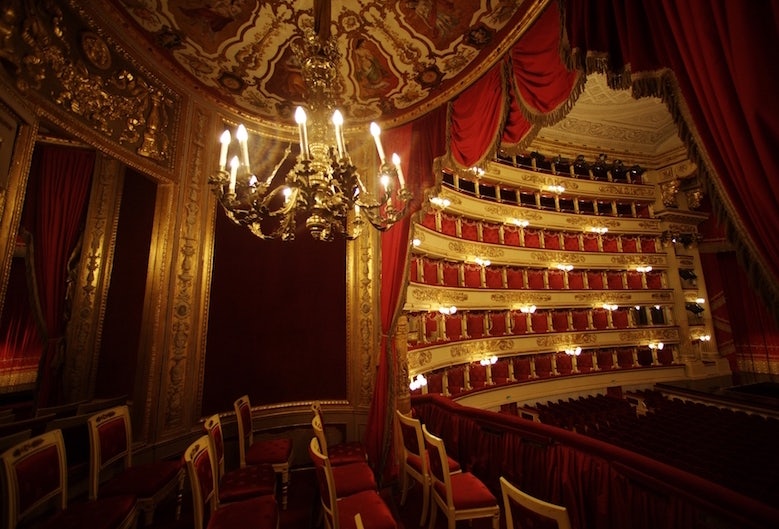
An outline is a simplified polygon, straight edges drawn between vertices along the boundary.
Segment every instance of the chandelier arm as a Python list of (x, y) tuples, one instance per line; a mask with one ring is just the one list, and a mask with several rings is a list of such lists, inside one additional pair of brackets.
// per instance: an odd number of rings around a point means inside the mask
[(273, 180), (276, 176), (279, 170), (283, 164), (291, 154), (291, 143), (288, 143), (288, 145), (284, 152), (282, 157), (271, 173), (266, 180), (265, 183), (266, 186), (270, 186)]

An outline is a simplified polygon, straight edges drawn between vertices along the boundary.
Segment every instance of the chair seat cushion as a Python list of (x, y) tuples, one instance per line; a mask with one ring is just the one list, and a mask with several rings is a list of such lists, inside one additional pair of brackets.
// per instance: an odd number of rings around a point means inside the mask
[(338, 508), (340, 527), (342, 529), (355, 529), (356, 525), (354, 520), (355, 514), (360, 513), (364, 528), (377, 529), (395, 529), (397, 524), (389, 508), (377, 491), (364, 491), (338, 500)]
[(135, 495), (139, 498), (151, 498), (167, 485), (177, 478), (183, 467), (182, 459), (169, 461), (165, 460), (130, 467), (101, 485), (98, 490), (99, 497), (129, 494)]
[[(452, 495), (454, 508), (457, 510), (497, 506), (497, 501), (495, 497), (481, 480), (469, 472), (462, 472), (451, 475)], [(446, 492), (444, 484), (440, 482), (436, 482), (435, 487), (437, 494), (445, 498)]]
[(256, 529), (277, 529), (279, 514), (276, 499), (272, 496), (262, 496), (235, 503), (222, 504), (216, 511), (212, 513), (208, 523), (208, 529), (230, 529), (241, 527)]
[[(420, 456), (415, 454), (409, 453), (407, 457), (407, 463), (414, 469), (418, 471), (416, 472), (422, 473), (422, 467), (421, 460)], [(454, 473), (462, 471), (460, 464), (455, 460), (448, 456), (447, 457), (447, 461), (450, 473)]]
[(264, 495), (271, 495), (275, 494), (276, 481), (276, 475), (273, 469), (270, 465), (260, 465), (256, 466), (249, 466), (226, 472), (223, 476), (219, 486), (219, 496), (220, 502), (227, 503), (251, 498)]
[(336, 497), (339, 498), (368, 490), (377, 490), (377, 484), (372, 469), (366, 462), (361, 463), (353, 463), (336, 467), (332, 467), (333, 476), (336, 492)]
[(60, 512), (40, 526), (35, 526), (41, 529), (81, 529), (85, 528), (96, 529), (112, 529), (120, 527), (132, 527), (123, 523), (131, 517), (135, 517), (136, 498), (131, 495), (118, 495), (92, 501), (71, 503), (68, 508)]
[(346, 464), (362, 462), (366, 462), (367, 460), (365, 445), (357, 441), (353, 442), (341, 443), (332, 446), (328, 445), (328, 456), (330, 459), (331, 465), (336, 466)]
[(278, 464), (290, 461), (293, 445), (291, 438), (280, 438), (278, 439), (257, 440), (251, 444), (246, 453), (246, 465)]

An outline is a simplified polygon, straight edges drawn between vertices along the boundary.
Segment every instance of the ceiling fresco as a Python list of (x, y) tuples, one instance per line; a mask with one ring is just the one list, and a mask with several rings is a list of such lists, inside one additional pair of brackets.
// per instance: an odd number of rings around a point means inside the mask
[[(341, 58), (335, 84), (337, 104), (351, 124), (379, 121), (389, 125), (408, 121), (452, 97), (490, 67), (529, 24), (539, 4), (534, 0), (405, 0), (399, 1), (331, 0), (330, 30), (337, 43)], [(196, 79), (204, 90), (235, 109), (268, 122), (291, 121), (295, 106), (305, 103), (303, 79), (292, 45), (302, 37), (302, 28), (313, 26), (313, 1), (189, 0), (114, 0), (116, 4), (149, 40), (155, 48), (164, 50), (176, 65)]]

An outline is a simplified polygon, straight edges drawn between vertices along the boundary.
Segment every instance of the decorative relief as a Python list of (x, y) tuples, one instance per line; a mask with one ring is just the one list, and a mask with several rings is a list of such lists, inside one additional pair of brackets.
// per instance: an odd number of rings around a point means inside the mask
[(687, 206), (691, 209), (695, 210), (700, 209), (703, 197), (703, 192), (699, 188), (694, 190), (690, 190), (685, 193), (687, 201)]
[(679, 190), (679, 183), (676, 179), (671, 181), (665, 182), (660, 185), (662, 200), (663, 205), (667, 207), (678, 207), (677, 195)]
[(448, 248), (453, 252), (466, 255), (478, 255), (482, 257), (499, 258), (504, 256), (504, 251), (502, 248), (484, 244), (460, 242), (461, 241), (453, 241), (449, 243)]
[(628, 302), (632, 300), (632, 294), (623, 292), (618, 292), (610, 291), (607, 293), (600, 292), (584, 293), (578, 293), (573, 296), (578, 301), (594, 303), (598, 304), (620, 302)]
[(570, 216), (566, 218), (566, 223), (572, 226), (580, 228), (589, 227), (591, 226), (606, 227), (610, 229), (616, 229), (622, 226), (622, 222), (618, 220), (605, 218), (590, 218), (579, 216)]
[(618, 339), (623, 342), (630, 342), (653, 341), (659, 340), (662, 341), (677, 341), (679, 337), (676, 329), (640, 329), (636, 330), (619, 332)]
[(494, 303), (506, 306), (516, 304), (538, 305), (551, 300), (551, 295), (543, 294), (520, 292), (508, 292), (504, 293), (495, 293), (491, 294), (490, 299)]
[(558, 262), (574, 264), (572, 263), (585, 263), (586, 257), (581, 252), (577, 253), (571, 252), (558, 252), (551, 251), (547, 252), (532, 252), (530, 256), (532, 260), (548, 264)]
[(359, 344), (360, 385), (358, 398), (360, 405), (369, 405), (371, 401), (374, 366), (374, 339), (375, 333), (373, 311), (374, 313), (373, 293), (372, 266), (373, 260), (372, 247), (369, 236), (358, 239), (359, 249), (359, 268), (358, 272), (359, 282)]
[(461, 291), (454, 291), (448, 290), (444, 291), (421, 288), (409, 289), (414, 300), (422, 302), (427, 302), (448, 305), (459, 303), (465, 303), (468, 299), (468, 294)]
[(661, 255), (647, 254), (632, 254), (628, 255), (613, 256), (610, 260), (612, 264), (622, 266), (628, 266), (632, 265), (636, 266), (641, 265), (648, 265), (659, 266), (665, 264), (666, 261), (665, 256)]
[(556, 348), (574, 344), (579, 345), (585, 344), (589, 345), (593, 345), (597, 343), (597, 335), (590, 333), (564, 333), (560, 334), (540, 336), (536, 339), (536, 343), (539, 347), (550, 348)]
[(432, 352), (429, 350), (419, 350), (417, 351), (409, 351), (408, 358), (408, 364), (410, 369), (418, 370), (423, 367), (430, 364), (432, 361)]
[(650, 299), (654, 300), (655, 301), (664, 301), (668, 302), (673, 300), (673, 296), (672, 292), (656, 292), (651, 295)]
[(529, 221), (539, 221), (543, 219), (542, 215), (534, 211), (527, 210), (529, 211), (522, 210), (520, 214), (517, 206), (513, 207), (509, 206), (494, 204), (488, 204), (484, 206), (485, 212), (492, 215), (503, 217), (515, 217), (521, 215), (522, 218)]
[(562, 186), (568, 191), (578, 190), (580, 186), (575, 180), (568, 178), (561, 178), (546, 174), (523, 170), (519, 173), (521, 174), (520, 180), (535, 187), (556, 186)]
[(611, 184), (601, 184), (598, 189), (602, 193), (607, 194), (618, 195), (628, 197), (637, 198), (654, 199), (654, 188), (652, 187), (643, 186), (639, 187), (634, 185), (609, 183)]
[(205, 146), (203, 142), (206, 137), (208, 120), (203, 113), (199, 112), (193, 121), (193, 136), (195, 140), (191, 150), (188, 188), (184, 207), (185, 215), (180, 227), (179, 238), (179, 255), (175, 262), (179, 264), (175, 272), (170, 343), (168, 347), (166, 370), (168, 377), (166, 388), (165, 428), (170, 428), (183, 425), (183, 407), (185, 400), (186, 364), (192, 338), (192, 328), (194, 288), (201, 250), (199, 229), (201, 213), (200, 203), (204, 194), (205, 171), (203, 166)]
[(467, 358), (482, 354), (513, 351), (514, 341), (509, 339), (501, 339), (499, 340), (492, 340), (470, 341), (450, 347), (450, 353), (451, 357), (456, 359), (463, 358)]
[(45, 11), (27, 2), (18, 10), (6, 5), (4, 9), (5, 25), (1, 24), (0, 53), (20, 91), (27, 94), (32, 93), (53, 104), (99, 134), (150, 159), (171, 167), (175, 117), (178, 111), (179, 98), (129, 60), (116, 45), (96, 30), (88, 27), (86, 22), (57, 2), (48, 2)]
[(654, 220), (656, 221), (642, 221), (637, 225), (643, 229), (654, 230), (658, 230), (659, 228), (659, 221)]

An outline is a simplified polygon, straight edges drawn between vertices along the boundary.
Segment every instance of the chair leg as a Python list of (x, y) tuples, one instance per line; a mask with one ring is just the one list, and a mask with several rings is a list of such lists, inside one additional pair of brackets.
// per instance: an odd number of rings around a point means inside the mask
[(430, 508), (430, 512), (429, 529), (435, 529), (435, 525), (437, 513), (437, 504), (435, 500), (434, 499), (431, 503)]
[(274, 468), (281, 476), (281, 496), (282, 510), (286, 510), (288, 503), (289, 473), (289, 462), (283, 465), (279, 465)]
[(404, 506), (407, 498), (408, 486), (408, 474), (404, 468), (401, 472), (401, 493), (400, 506)]
[(500, 511), (498, 511), (492, 518), (492, 529), (499, 529), (500, 519)]
[(423, 526), (429, 510), (430, 506), (430, 486), (423, 483), (422, 487), (423, 495), (423, 499), (421, 516), (419, 526)]

